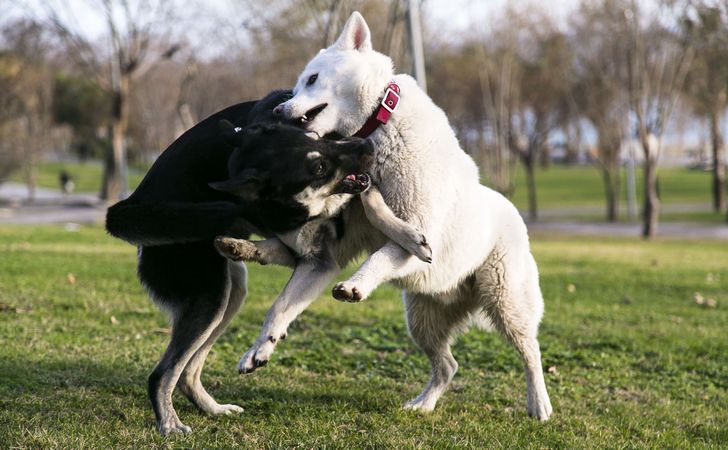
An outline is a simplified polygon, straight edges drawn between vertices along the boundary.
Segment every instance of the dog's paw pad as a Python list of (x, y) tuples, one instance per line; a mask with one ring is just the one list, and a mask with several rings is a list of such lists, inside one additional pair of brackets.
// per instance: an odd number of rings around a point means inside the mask
[(361, 292), (358, 288), (352, 286), (351, 288), (344, 283), (339, 283), (332, 289), (332, 294), (334, 298), (341, 301), (352, 302), (358, 302), (362, 300), (363, 296)]

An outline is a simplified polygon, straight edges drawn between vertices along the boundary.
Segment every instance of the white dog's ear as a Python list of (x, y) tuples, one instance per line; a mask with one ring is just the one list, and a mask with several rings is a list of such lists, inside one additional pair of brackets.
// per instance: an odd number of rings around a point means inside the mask
[(371, 35), (369, 28), (361, 14), (355, 10), (347, 21), (341, 34), (334, 45), (344, 50), (350, 50), (367, 51), (372, 50)]

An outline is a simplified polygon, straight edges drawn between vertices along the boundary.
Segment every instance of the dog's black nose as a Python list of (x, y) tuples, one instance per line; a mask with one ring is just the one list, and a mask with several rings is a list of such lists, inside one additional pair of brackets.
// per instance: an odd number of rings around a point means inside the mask
[(283, 113), (284, 109), (283, 104), (280, 104), (274, 108), (272, 112), (273, 112), (274, 115), (279, 116)]

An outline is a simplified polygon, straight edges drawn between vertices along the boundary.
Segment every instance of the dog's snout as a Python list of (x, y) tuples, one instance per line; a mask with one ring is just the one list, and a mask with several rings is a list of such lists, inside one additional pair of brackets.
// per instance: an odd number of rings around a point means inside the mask
[(272, 111), (274, 115), (279, 116), (283, 114), (284, 110), (284, 104), (282, 103), (278, 105)]

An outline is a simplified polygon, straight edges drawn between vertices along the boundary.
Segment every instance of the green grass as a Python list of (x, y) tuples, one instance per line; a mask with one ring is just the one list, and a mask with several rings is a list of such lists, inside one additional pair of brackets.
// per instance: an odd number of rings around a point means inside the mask
[[(538, 168), (535, 175), (537, 186), (538, 206), (543, 209), (554, 208), (585, 207), (604, 207), (605, 197), (601, 171), (595, 166), (553, 166), (547, 169)], [(711, 176), (710, 172), (680, 168), (659, 168), (659, 174), (661, 195), (664, 205), (690, 203), (703, 204), (707, 206), (711, 204), (710, 189)], [(525, 174), (520, 164), (516, 176), (516, 189), (512, 200), (520, 209), (527, 208), (527, 193), (525, 183)], [(636, 186), (638, 202), (642, 201), (642, 169), (638, 167), (636, 173)], [(626, 176), (623, 169), (622, 178), (621, 204), (626, 204)]]
[[(100, 191), (103, 170), (100, 162), (94, 161), (90, 161), (85, 163), (71, 162), (43, 162), (38, 166), (37, 179), (37, 183), (39, 187), (55, 189), (59, 189), (59, 175), (62, 170), (66, 170), (73, 178), (76, 192), (90, 192), (95, 193)], [(139, 183), (147, 170), (133, 167), (129, 167), (128, 181), (129, 189), (134, 189)], [(10, 178), (11, 181), (20, 182), (25, 182), (22, 172), (16, 172)]]
[[(354, 306), (323, 297), (302, 315), (267, 366), (249, 376), (238, 376), (234, 370), (238, 357), (253, 342), (267, 307), (286, 281), (287, 270), (270, 267), (250, 267), (250, 292), (247, 303), (212, 352), (202, 380), (219, 400), (243, 405), (243, 415), (212, 418), (197, 412), (182, 396), (174, 395), (180, 418), (195, 430), (189, 436), (158, 437), (146, 395), (146, 378), (168, 340), (166, 319), (148, 299), (135, 278), (135, 249), (108, 237), (99, 228), (84, 228), (74, 234), (55, 227), (0, 227), (0, 428), (0, 448), (388, 448), (719, 448), (728, 443), (728, 263), (726, 243), (665, 241), (649, 242), (616, 239), (535, 237), (533, 247), (541, 272), (547, 312), (540, 333), (544, 366), (556, 369), (546, 375), (555, 413), (551, 421), (542, 424), (526, 417), (524, 376), (516, 352), (495, 335), (473, 330), (456, 342), (453, 352), (462, 367), (434, 413), (424, 416), (399, 409), (403, 402), (417, 394), (428, 377), (428, 363), (407, 336), (398, 292), (382, 286), (369, 301)], [(717, 307), (699, 306), (694, 300), (695, 292), (717, 301)]]

